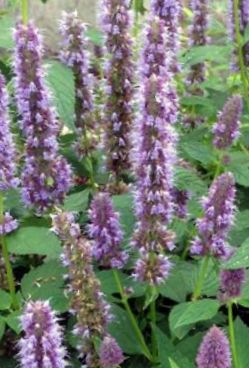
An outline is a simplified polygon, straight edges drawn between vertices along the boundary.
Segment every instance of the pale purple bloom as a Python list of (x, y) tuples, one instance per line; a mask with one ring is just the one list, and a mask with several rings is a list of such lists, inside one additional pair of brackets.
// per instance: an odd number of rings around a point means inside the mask
[(4, 76), (0, 72), (0, 190), (3, 191), (11, 188), (15, 188), (18, 184), (18, 180), (15, 176), (16, 172), (16, 166), (15, 161), (16, 153), (10, 128), (10, 123), (8, 111), (9, 100)]
[[(192, 23), (189, 27), (189, 47), (198, 46), (205, 46), (208, 42), (207, 34), (208, 20), (208, 0), (191, 0), (190, 7), (193, 13)], [(191, 88), (195, 89), (196, 94), (199, 89), (197, 85), (205, 80), (205, 63), (198, 63), (191, 66), (191, 68), (187, 78), (187, 82)]]
[(204, 337), (200, 346), (196, 361), (198, 368), (230, 368), (232, 367), (230, 347), (228, 339), (225, 334), (221, 329), (216, 326), (213, 326)]
[(223, 301), (228, 301), (234, 298), (238, 298), (241, 296), (242, 288), (246, 278), (246, 273), (245, 269), (236, 269), (232, 270), (221, 270), (220, 275), (220, 291), (219, 298)]
[(101, 368), (114, 368), (120, 365), (124, 360), (123, 352), (122, 351), (117, 343), (115, 339), (108, 335), (109, 336), (106, 336), (101, 344), (100, 349), (100, 364)]
[(243, 101), (240, 95), (236, 95), (229, 98), (224, 107), (222, 112), (219, 113), (218, 122), (214, 125), (213, 132), (214, 136), (213, 143), (217, 148), (222, 149), (229, 148), (233, 143), (239, 135), (240, 122), (240, 118), (242, 113), (243, 105)]
[(58, 148), (57, 137), (59, 133), (59, 128), (55, 113), (50, 104), (49, 92), (44, 79), (45, 73), (42, 65), (43, 49), (41, 36), (32, 22), (27, 25), (18, 24), (14, 34), (16, 44), (14, 61), (16, 94), (18, 111), (21, 117), (21, 127), (26, 140), (25, 149), (24, 166), (21, 179), (23, 188), (22, 195), (24, 201), (27, 206), (34, 208), (39, 212), (43, 212), (55, 205), (61, 204), (71, 184), (71, 169), (66, 161), (58, 152)]
[(174, 73), (179, 72), (180, 68), (177, 58), (179, 50), (179, 24), (181, 12), (181, 0), (152, 0), (151, 6), (152, 8), (153, 14), (161, 18), (163, 21), (166, 28), (167, 36), (167, 41), (165, 51), (172, 53), (172, 62), (170, 66), (170, 70)]
[(78, 349), (80, 356), (84, 356), (89, 367), (95, 368), (98, 364), (99, 358), (95, 343), (98, 340), (103, 341), (107, 334), (107, 330), (108, 324), (111, 319), (110, 309), (100, 288), (100, 283), (95, 274), (92, 263), (92, 255), (91, 244), (81, 235), (80, 226), (76, 223), (72, 213), (59, 213), (56, 215), (52, 216), (53, 222), (53, 230), (63, 242), (63, 250), (62, 261), (64, 265), (68, 270), (68, 290), (71, 305), (70, 310), (73, 315), (76, 315), (77, 321), (74, 332), (79, 338), (79, 342)]
[(66, 352), (62, 344), (62, 330), (58, 323), (58, 320), (55, 314), (52, 310), (48, 302), (40, 301), (29, 302), (26, 306), (23, 314), (21, 318), (21, 322), (24, 332), (24, 336), (19, 343), (19, 357), (21, 368), (63, 368), (67, 366), (65, 359)]
[(105, 33), (105, 41), (106, 49), (108, 54), (105, 66), (106, 88), (106, 94), (107, 96), (104, 108), (104, 115), (103, 119), (106, 127), (105, 136), (105, 142), (107, 154), (107, 168), (113, 175), (119, 179), (122, 175), (130, 166), (129, 156), (130, 148), (130, 143), (129, 136), (133, 119), (133, 110), (132, 106), (133, 90), (132, 82), (133, 76), (132, 47), (132, 43), (130, 35), (131, 27), (129, 7), (129, 2), (126, 0), (103, 0), (102, 3), (103, 20), (102, 18), (103, 29)]
[(108, 193), (99, 193), (94, 196), (89, 213), (91, 223), (89, 226), (89, 235), (93, 240), (93, 255), (100, 263), (102, 265), (106, 267), (117, 268), (122, 268), (127, 260), (128, 256), (126, 252), (121, 250), (121, 245), (123, 238), (123, 234), (119, 220), (119, 213), (114, 210), (111, 198)]
[(235, 207), (234, 200), (235, 202), (235, 183), (233, 175), (230, 173), (224, 173), (215, 179), (211, 186), (207, 197), (203, 197), (201, 202), (204, 212), (204, 216), (197, 220), (198, 235), (194, 240), (192, 244), (191, 251), (192, 254), (201, 255), (205, 255), (210, 254), (216, 257), (221, 258), (227, 257), (229, 253), (229, 247), (227, 243), (227, 235), (233, 223)]
[(18, 225), (18, 224), (17, 220), (12, 217), (9, 212), (5, 212), (1, 220), (0, 221), (0, 234), (3, 235), (8, 234), (12, 232), (17, 229)]
[(75, 123), (77, 130), (77, 142), (75, 147), (77, 154), (81, 157), (93, 150), (96, 144), (95, 127), (93, 108), (92, 78), (89, 72), (89, 54), (87, 50), (88, 45), (88, 41), (85, 35), (86, 27), (80, 20), (76, 11), (69, 13), (63, 13), (60, 25), (60, 31), (63, 38), (62, 49), (60, 55), (62, 61), (72, 69), (74, 77), (75, 89)]
[[(134, 168), (137, 179), (135, 197), (135, 210), (138, 221), (133, 237), (133, 244), (140, 252), (140, 258), (135, 268), (135, 277), (139, 279), (150, 276), (146, 281), (153, 282), (163, 282), (163, 277), (168, 275), (168, 259), (164, 257), (163, 253), (174, 248), (174, 235), (166, 228), (172, 218), (174, 210), (173, 195), (172, 197), (174, 167), (176, 160), (176, 150), (177, 136), (173, 126), (177, 118), (177, 101), (171, 74), (169, 70), (171, 55), (166, 53), (166, 63), (161, 57), (157, 50), (163, 50), (165, 38), (156, 33), (152, 39), (151, 35), (156, 31), (162, 33), (161, 21), (158, 17), (151, 19), (148, 27), (145, 32), (146, 37), (145, 48), (142, 53), (141, 71), (140, 106), (140, 114), (137, 120), (134, 135)], [(156, 269), (156, 263), (160, 269), (154, 276), (147, 271), (151, 269), (149, 259), (156, 259), (151, 268)], [(155, 44), (151, 46), (151, 40), (154, 40)], [(161, 60), (161, 64), (158, 68), (158, 60)]]

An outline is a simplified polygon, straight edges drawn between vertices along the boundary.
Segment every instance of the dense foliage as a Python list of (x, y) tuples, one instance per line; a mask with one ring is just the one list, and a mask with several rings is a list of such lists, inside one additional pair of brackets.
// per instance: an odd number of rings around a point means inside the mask
[[(99, 0), (99, 25), (97, 29), (84, 25), (77, 12), (63, 13), (57, 23), (59, 42), (53, 51), (46, 49), (46, 39), (33, 21), (29, 20), (27, 1), (10, 0), (0, 12), (0, 367), (43, 368), (85, 367), (92, 368), (195, 368), (248, 368), (249, 320), (249, 123), (249, 0), (150, 0), (149, 4), (141, 0)], [(17, 23), (13, 14), (20, 12)], [(49, 6), (49, 1), (43, 0), (44, 6)]]

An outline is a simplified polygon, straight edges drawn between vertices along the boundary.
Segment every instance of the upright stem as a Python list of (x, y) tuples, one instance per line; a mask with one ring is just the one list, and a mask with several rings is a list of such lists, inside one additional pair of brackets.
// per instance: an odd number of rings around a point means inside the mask
[(148, 359), (148, 360), (153, 361), (153, 358), (145, 342), (144, 338), (140, 329), (138, 325), (135, 317), (131, 309), (121, 283), (117, 269), (113, 269), (113, 274), (121, 297), (121, 300), (125, 308), (128, 315), (133, 328), (135, 334), (144, 354)]
[(194, 301), (198, 300), (201, 295), (201, 293), (204, 281), (205, 281), (207, 271), (209, 263), (209, 258), (210, 257), (206, 256), (203, 261), (201, 267), (198, 278), (195, 288), (192, 298), (193, 302)]
[(240, 71), (242, 83), (243, 85), (243, 94), (249, 108), (248, 82), (247, 75), (247, 74), (244, 62), (243, 50), (241, 42), (240, 24), (239, 11), (239, 0), (234, 0), (233, 2), (233, 6), (235, 25), (235, 29), (237, 48), (238, 52), (239, 64)]
[(232, 302), (227, 303), (228, 313), (229, 331), (229, 335), (232, 352), (232, 356), (234, 365), (234, 368), (240, 368), (240, 364), (239, 364), (237, 352), (236, 347), (235, 337), (234, 328), (233, 317), (232, 306)]
[(157, 358), (157, 343), (153, 328), (156, 324), (156, 302), (154, 299), (150, 305), (150, 311), (151, 329), (151, 339), (152, 351), (153, 361), (155, 362)]
[(28, 20), (28, 0), (20, 0), (22, 1), (21, 4), (21, 8), (22, 18), (23, 24), (27, 24)]
[[(6, 244), (4, 234), (0, 235), (0, 242), (2, 249), (2, 255), (3, 257), (6, 270), (6, 274), (7, 280), (12, 302), (12, 307), (17, 310), (19, 307), (18, 301), (16, 295), (15, 286), (15, 282), (9, 255), (7, 246)], [(0, 221), (3, 221), (4, 215), (3, 196), (4, 195), (0, 194)]]

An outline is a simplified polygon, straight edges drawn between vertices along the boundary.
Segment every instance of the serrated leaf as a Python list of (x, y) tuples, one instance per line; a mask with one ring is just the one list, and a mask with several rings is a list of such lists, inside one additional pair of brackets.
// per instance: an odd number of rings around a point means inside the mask
[(207, 187), (206, 183), (202, 180), (194, 170), (191, 170), (183, 168), (177, 168), (175, 175), (176, 187), (180, 190), (190, 190), (191, 192), (199, 194), (203, 194), (207, 192)]
[(249, 335), (249, 328), (242, 322), (240, 318), (236, 318), (235, 324), (234, 329), (235, 327), (235, 334), (236, 348), (238, 357), (240, 364), (240, 368), (248, 368), (249, 364), (249, 357), (247, 347), (248, 347)]
[(225, 269), (233, 269), (244, 268), (249, 267), (249, 238), (238, 248), (237, 248), (236, 252), (228, 261), (224, 263), (222, 267)]
[(193, 142), (189, 141), (191, 142), (183, 142), (181, 146), (181, 149), (184, 153), (186, 155), (191, 159), (193, 159), (200, 162), (205, 165), (208, 165), (213, 163), (216, 161), (216, 157), (214, 153), (214, 150), (212, 145), (204, 142)]
[(79, 192), (71, 194), (66, 198), (63, 208), (67, 211), (80, 212), (85, 212), (88, 206), (89, 199), (89, 195), (90, 191), (87, 189), (86, 190)]
[(65, 66), (61, 63), (57, 61), (50, 61), (47, 63), (48, 67), (48, 73), (47, 78), (57, 110), (60, 119), (69, 129), (74, 130), (74, 106), (75, 100), (73, 75), (70, 69)]
[(11, 49), (14, 45), (13, 37), (12, 34), (12, 30), (14, 26), (14, 18), (8, 15), (4, 15), (0, 17), (0, 48), (2, 48)]
[(176, 364), (175, 361), (170, 358), (169, 357), (170, 367), (173, 368), (180, 368), (179, 365)]
[(183, 61), (185, 65), (194, 65), (198, 63), (201, 63), (205, 61), (212, 61), (217, 63), (226, 64), (229, 59), (231, 51), (231, 46), (206, 45), (204, 46), (197, 46), (193, 47), (188, 51), (184, 57)]
[(115, 305), (113, 305), (111, 310), (114, 317), (113, 321), (109, 324), (109, 331), (111, 335), (115, 338), (124, 352), (128, 354), (144, 354), (139, 343), (138, 343), (136, 335), (134, 333), (133, 327), (127, 314), (125, 310)]
[(20, 320), (21, 313), (16, 311), (14, 312), (13, 312), (6, 317), (4, 317), (4, 319), (6, 323), (16, 334), (20, 334), (21, 330), (22, 330)]
[(169, 320), (170, 328), (173, 334), (177, 336), (177, 332), (179, 329), (201, 321), (208, 320), (214, 317), (218, 311), (219, 307), (219, 302), (215, 300), (207, 299), (202, 300), (183, 303), (179, 304), (172, 309), (169, 316)]
[(0, 310), (5, 310), (10, 308), (11, 304), (11, 299), (10, 294), (5, 291), (0, 289)]
[(50, 261), (38, 267), (25, 274), (21, 281), (21, 289), (22, 293), (26, 299), (32, 298), (32, 300), (49, 300), (52, 307), (58, 311), (63, 312), (67, 311), (68, 305), (68, 301), (65, 296), (63, 288), (64, 282), (63, 277), (65, 273), (65, 269), (62, 266), (59, 261)]
[(58, 258), (61, 252), (60, 242), (56, 236), (47, 228), (43, 227), (29, 226), (31, 227), (24, 227), (19, 229), (5, 238), (8, 246), (9, 251), (14, 254), (23, 255), (34, 254), (45, 255), (51, 258)]
[(241, 185), (247, 187), (249, 187), (249, 154), (247, 154), (243, 152), (234, 152), (230, 154), (229, 155), (230, 161), (228, 165), (227, 166), (227, 170), (231, 171), (234, 175), (236, 182)]

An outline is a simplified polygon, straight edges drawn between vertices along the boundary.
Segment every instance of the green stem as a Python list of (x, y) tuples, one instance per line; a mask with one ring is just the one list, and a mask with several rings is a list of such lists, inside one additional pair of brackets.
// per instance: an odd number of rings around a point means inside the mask
[(156, 337), (154, 333), (153, 327), (156, 326), (156, 302), (154, 299), (153, 301), (150, 305), (150, 311), (151, 329), (151, 337), (152, 351), (153, 361), (156, 361), (157, 357), (157, 344)]
[(197, 282), (195, 288), (192, 298), (193, 302), (194, 301), (198, 300), (201, 295), (201, 293), (204, 281), (205, 281), (207, 271), (209, 263), (209, 258), (210, 257), (206, 256), (203, 261), (201, 267)]
[(234, 9), (235, 28), (236, 40), (238, 52), (239, 63), (241, 78), (243, 86), (243, 94), (249, 108), (248, 82), (247, 75), (247, 74), (244, 62), (243, 49), (243, 47), (241, 43), (240, 22), (239, 13), (239, 0), (234, 0), (233, 5)]
[(229, 331), (229, 335), (231, 347), (233, 360), (234, 366), (234, 368), (240, 368), (240, 363), (239, 365), (238, 357), (236, 349), (235, 335), (234, 330), (233, 315), (232, 306), (232, 302), (229, 302), (227, 305), (228, 311), (228, 315)]
[(121, 283), (117, 269), (113, 269), (113, 274), (121, 297), (121, 300), (125, 308), (133, 328), (135, 335), (136, 335), (140, 345), (144, 354), (147, 358), (148, 360), (153, 361), (153, 358), (145, 342), (144, 338), (140, 329), (138, 325), (135, 317), (131, 309)]
[[(19, 308), (19, 304), (16, 295), (15, 286), (15, 282), (9, 255), (4, 235), (0, 235), (0, 242), (2, 249), (2, 255), (3, 257), (6, 270), (6, 274), (7, 280), (12, 302), (12, 307), (16, 310), (20, 309)], [(3, 196), (4, 195), (0, 194), (0, 220), (3, 220), (4, 212), (3, 200)]]
[(21, 0), (21, 8), (22, 18), (23, 24), (27, 24), (28, 20), (28, 0)]

